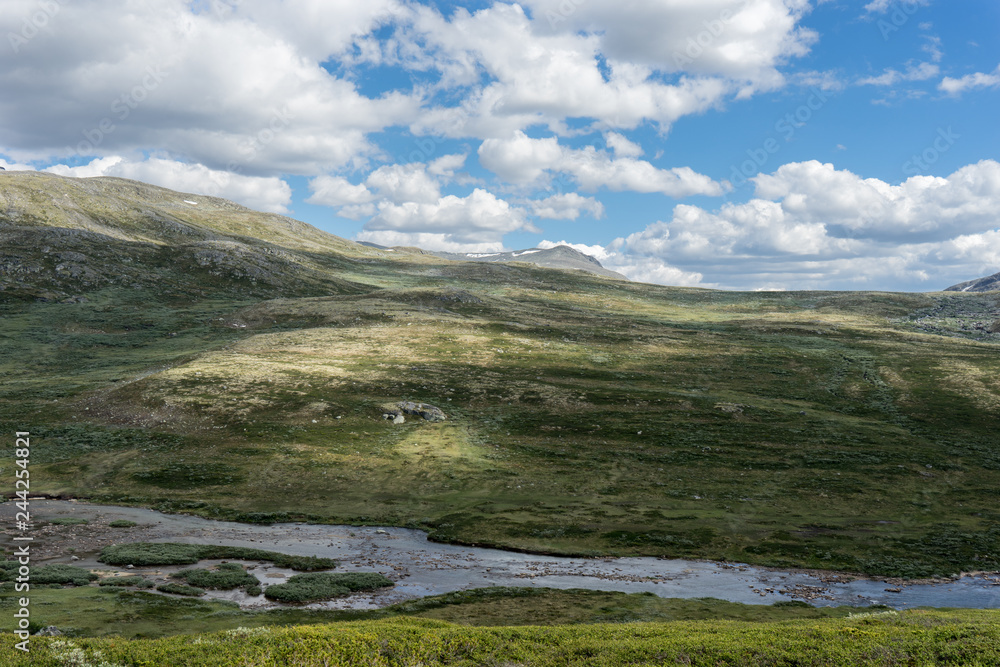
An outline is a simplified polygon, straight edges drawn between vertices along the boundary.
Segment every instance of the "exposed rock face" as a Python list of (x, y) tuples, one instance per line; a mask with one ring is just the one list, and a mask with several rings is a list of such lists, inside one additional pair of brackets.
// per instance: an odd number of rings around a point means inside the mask
[(424, 403), (408, 401), (403, 401), (398, 404), (399, 409), (405, 414), (413, 416), (418, 416), (428, 421), (435, 422), (443, 421), (447, 419), (445, 413), (438, 407)]

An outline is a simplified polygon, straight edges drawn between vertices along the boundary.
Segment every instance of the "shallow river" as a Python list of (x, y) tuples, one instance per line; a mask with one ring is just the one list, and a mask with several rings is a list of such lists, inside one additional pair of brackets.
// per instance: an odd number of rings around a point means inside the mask
[[(136, 529), (104, 531), (102, 541), (153, 541), (216, 544), (253, 547), (293, 554), (338, 558), (342, 571), (365, 570), (381, 572), (397, 583), (394, 588), (312, 606), (335, 608), (374, 608), (413, 598), (488, 586), (519, 586), (590, 589), (633, 593), (649, 591), (663, 597), (687, 598), (710, 597), (749, 604), (769, 604), (781, 600), (801, 599), (817, 605), (857, 605), (886, 604), (898, 609), (918, 606), (1000, 608), (1000, 573), (964, 577), (941, 583), (890, 584), (880, 580), (856, 579), (823, 572), (785, 571), (728, 563), (642, 558), (591, 559), (544, 556), (428, 542), (425, 532), (410, 529), (291, 524), (260, 526), (210, 520), (184, 515), (174, 515), (136, 508), (93, 505), (72, 501), (32, 500), (31, 509), (36, 521), (60, 517), (87, 518), (93, 526), (75, 527), (73, 535), (86, 536), (88, 530), (120, 518), (140, 523)], [(211, 596), (236, 601), (245, 607), (271, 607), (263, 598), (248, 598), (240, 592), (219, 592)], [(291, 571), (260, 565), (253, 572), (266, 583), (280, 583)], [(96, 553), (77, 550), (80, 566), (119, 570), (96, 562)], [(13, 503), (0, 504), (0, 521), (12, 525)], [(71, 562), (68, 553), (49, 562)], [(148, 574), (165, 574), (171, 568), (158, 568)]]

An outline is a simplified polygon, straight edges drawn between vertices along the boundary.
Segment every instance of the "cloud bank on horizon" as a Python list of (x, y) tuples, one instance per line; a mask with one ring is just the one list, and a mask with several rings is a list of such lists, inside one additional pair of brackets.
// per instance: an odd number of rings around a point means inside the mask
[(744, 289), (936, 289), (1000, 269), (1000, 137), (994, 120), (1000, 88), (1000, 6), (990, 0), (969, 0), (960, 7), (933, 0), (635, 0), (530, 0), (456, 3), (452, 0), (166, 0), (123, 7), (96, 0), (7, 0), (0, 23), (0, 166), (76, 176), (123, 176), (189, 192), (226, 197), (255, 208), (292, 215), (342, 236), (388, 245), (480, 253), (565, 242), (638, 281)]

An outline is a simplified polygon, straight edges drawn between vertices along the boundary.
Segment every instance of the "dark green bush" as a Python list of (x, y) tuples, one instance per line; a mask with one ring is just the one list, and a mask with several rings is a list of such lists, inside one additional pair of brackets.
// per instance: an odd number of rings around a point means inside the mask
[(296, 575), (288, 579), (286, 583), (269, 586), (264, 593), (266, 598), (283, 602), (309, 602), (333, 598), (356, 591), (371, 590), (393, 585), (392, 581), (378, 573), (365, 572), (361, 573), (311, 573)]
[(231, 563), (225, 563), (218, 566), (216, 570), (200, 569), (194, 569), (182, 570), (171, 575), (171, 577), (185, 580), (190, 585), (206, 589), (229, 590), (241, 587), (248, 587), (259, 586), (259, 581), (254, 575), (250, 574), (240, 565)]
[(139, 525), (135, 522), (121, 519), (122, 520), (116, 520), (109, 523), (109, 527), (120, 528), (130, 528)]
[(136, 566), (191, 564), (196, 563), (200, 558), (201, 547), (197, 545), (170, 543), (135, 543), (131, 544), (113, 545), (104, 548), (98, 560), (111, 565), (122, 566), (131, 564)]
[(195, 597), (204, 595), (205, 591), (203, 589), (176, 583), (169, 583), (157, 586), (156, 590), (166, 593), (178, 595)]
[(112, 565), (172, 565), (193, 564), (204, 559), (229, 559), (269, 561), (280, 567), (290, 568), (299, 571), (312, 571), (336, 568), (340, 563), (334, 559), (305, 556), (296, 556), (252, 548), (209, 545), (197, 545), (173, 543), (131, 543), (133, 544), (112, 545), (103, 549), (98, 561)]
[[(39, 567), (31, 567), (30, 580), (32, 585), (39, 585), (50, 584), (84, 586), (97, 579), (97, 575), (93, 574), (82, 568), (61, 564), (52, 564)], [(19, 564), (17, 561), (7, 561), (0, 564), (0, 581), (11, 581), (17, 577)]]

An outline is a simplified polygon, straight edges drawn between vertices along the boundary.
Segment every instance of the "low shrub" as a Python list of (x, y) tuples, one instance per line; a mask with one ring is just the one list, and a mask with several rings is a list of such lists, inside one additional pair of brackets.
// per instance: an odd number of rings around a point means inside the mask
[(133, 543), (131, 544), (111, 545), (103, 549), (98, 560), (109, 565), (124, 566), (129, 564), (139, 566), (194, 564), (200, 559), (200, 546), (196, 545), (172, 543)]
[(269, 586), (264, 592), (266, 598), (283, 602), (309, 602), (333, 598), (358, 591), (371, 590), (394, 585), (392, 581), (379, 573), (363, 572), (361, 573), (309, 573), (292, 576), (286, 583)]
[(336, 568), (339, 564), (338, 560), (311, 556), (297, 556), (251, 548), (214, 545), (199, 545), (172, 543), (141, 543), (135, 543), (109, 546), (103, 549), (98, 560), (107, 564), (120, 566), (129, 565), (176, 565), (193, 564), (204, 559), (229, 559), (269, 561), (280, 567), (308, 572)]
[(230, 590), (242, 587), (258, 587), (260, 582), (255, 576), (249, 573), (239, 564), (225, 563), (219, 565), (215, 570), (203, 569), (192, 569), (182, 570), (171, 575), (171, 577), (185, 580), (190, 585), (202, 588), (221, 590)]
[(205, 595), (205, 590), (195, 587), (174, 583), (168, 583), (166, 584), (162, 584), (156, 587), (156, 590), (166, 593), (178, 595), (194, 597)]
[[(39, 567), (32, 567), (30, 574), (30, 581), (33, 586), (48, 584), (84, 586), (97, 579), (98, 575), (92, 573), (82, 568), (61, 564), (52, 564)], [(0, 581), (12, 581), (17, 577), (20, 564), (16, 561), (5, 561), (0, 564)]]
[(134, 527), (138, 525), (137, 523), (132, 521), (120, 519), (121, 520), (115, 520), (109, 523), (109, 527), (120, 528), (129, 528)]

